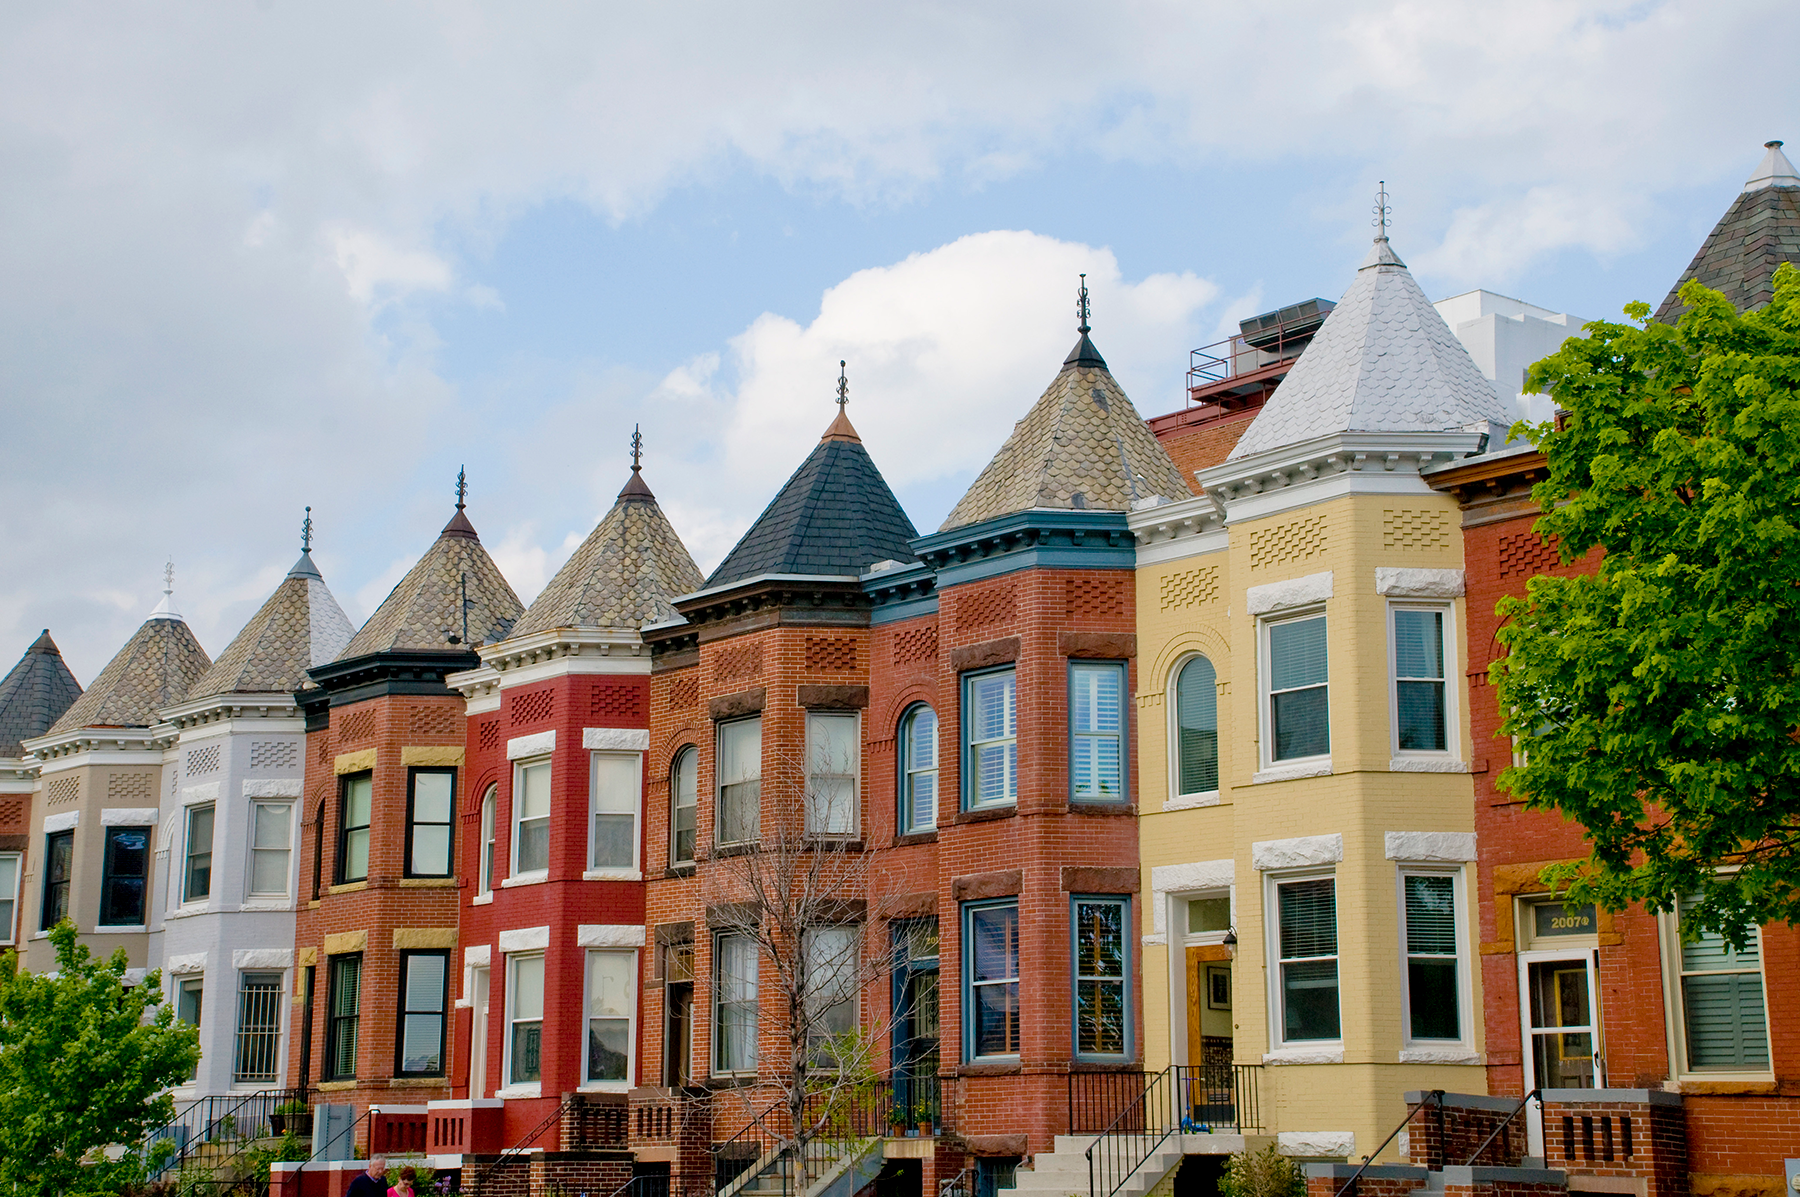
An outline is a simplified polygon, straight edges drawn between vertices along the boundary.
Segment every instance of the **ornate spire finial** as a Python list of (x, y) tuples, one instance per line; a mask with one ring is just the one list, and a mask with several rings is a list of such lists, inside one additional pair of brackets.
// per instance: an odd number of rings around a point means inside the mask
[(165, 586), (164, 595), (172, 595), (174, 570), (172, 558), (166, 562), (164, 573)]
[(459, 512), (465, 508), (467, 489), (465, 467), (459, 466), (456, 489), (457, 500), (456, 507)]
[(309, 504), (305, 509), (305, 516), (302, 527), (302, 550), (305, 554), (310, 551), (310, 546), (313, 524), (310, 514), (311, 509)]
[(1373, 216), (1371, 223), (1379, 229), (1377, 239), (1383, 241), (1388, 239), (1387, 233), (1389, 221), (1391, 214), (1391, 208), (1388, 203), (1389, 197), (1385, 190), (1385, 180), (1378, 182), (1377, 204), (1372, 208)]
[(639, 472), (641, 468), (642, 440), (640, 429), (640, 425), (634, 424), (634, 431), (631, 440), (632, 469), (634, 473)]
[(1081, 272), (1080, 277), (1081, 281), (1078, 294), (1077, 310), (1079, 321), (1078, 331), (1084, 335), (1090, 332), (1090, 311), (1089, 293), (1085, 283), (1086, 274)]
[(848, 386), (846, 369), (847, 361), (840, 359), (840, 376), (838, 380), (836, 401), (842, 413), (848, 400)]

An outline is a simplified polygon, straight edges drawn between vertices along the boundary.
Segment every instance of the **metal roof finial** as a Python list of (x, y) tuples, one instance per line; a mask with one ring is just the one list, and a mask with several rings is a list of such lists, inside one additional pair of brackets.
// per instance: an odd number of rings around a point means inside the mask
[(632, 452), (632, 469), (634, 473), (639, 472), (641, 468), (642, 439), (640, 429), (641, 425), (634, 424), (634, 432), (631, 440)]
[(1090, 332), (1090, 310), (1089, 293), (1085, 282), (1086, 274), (1081, 272), (1080, 276), (1081, 282), (1079, 288), (1077, 310), (1079, 321), (1078, 332), (1084, 335)]
[(838, 381), (836, 401), (842, 413), (848, 400), (848, 386), (846, 369), (847, 361), (840, 359), (840, 377)]
[(167, 596), (172, 595), (174, 570), (172, 558), (167, 561), (164, 572), (165, 586), (164, 594)]
[(310, 546), (313, 524), (310, 514), (311, 509), (309, 504), (305, 509), (305, 516), (302, 527), (302, 551), (307, 554), (310, 550)]
[(467, 490), (465, 467), (459, 466), (456, 489), (457, 499), (456, 507), (459, 512), (463, 510), (465, 506)]
[(1378, 182), (1379, 187), (1376, 204), (1372, 210), (1374, 214), (1371, 224), (1377, 227), (1379, 231), (1376, 239), (1385, 242), (1388, 238), (1388, 226), (1392, 211), (1388, 203), (1389, 197), (1385, 190), (1385, 180)]

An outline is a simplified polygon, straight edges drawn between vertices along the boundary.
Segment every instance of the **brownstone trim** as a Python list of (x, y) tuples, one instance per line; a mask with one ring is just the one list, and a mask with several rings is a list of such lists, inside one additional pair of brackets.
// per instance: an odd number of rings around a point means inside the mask
[(654, 941), (659, 947), (677, 943), (690, 943), (694, 942), (695, 925), (693, 921), (687, 921), (659, 924), (654, 929)]
[(0, 851), (25, 851), (29, 849), (29, 833), (12, 834), (0, 835)]
[(845, 925), (861, 923), (867, 919), (867, 905), (864, 899), (847, 899), (821, 903), (819, 914), (820, 925)]
[(883, 912), (886, 918), (891, 919), (915, 918), (936, 913), (938, 900), (936, 893), (926, 892), (896, 896), (884, 904)]
[(1140, 1061), (1103, 1062), (1079, 1061), (1071, 1061), (1068, 1067), (1071, 1073), (1134, 1073), (1140, 1071), (1142, 1066)]
[(1134, 816), (1138, 813), (1134, 803), (1125, 802), (1070, 801), (1067, 805), (1067, 813), (1079, 815), (1111, 817)]
[(706, 909), (707, 926), (712, 929), (725, 928), (741, 928), (754, 925), (760, 925), (761, 909), (755, 902), (711, 904)]
[(1112, 895), (1137, 893), (1140, 889), (1140, 875), (1138, 869), (1124, 867), (1064, 866), (1061, 869), (1061, 887), (1064, 892)]
[(1004, 1156), (1023, 1156), (1029, 1151), (1027, 1134), (1022, 1133), (995, 1135), (976, 1135), (964, 1136), (964, 1144), (970, 1152), (977, 1155)]
[(766, 705), (766, 686), (713, 698), (709, 703), (709, 715), (714, 720), (725, 720), (760, 713)]
[(892, 847), (902, 847), (936, 843), (938, 838), (936, 830), (900, 835), (893, 836)]
[(700, 652), (697, 644), (691, 646), (667, 651), (657, 655), (652, 661), (652, 675), (659, 675), (681, 669), (698, 666), (700, 662)]
[(1020, 651), (1020, 638), (1014, 636), (951, 649), (950, 658), (952, 670), (958, 673), (1016, 662)]
[(1010, 870), (968, 875), (955, 878), (952, 883), (952, 895), (958, 901), (969, 901), (1018, 895), (1022, 889), (1022, 870)]
[(958, 812), (953, 821), (957, 824), (979, 823), (1013, 817), (1017, 815), (1017, 805), (1010, 805), (1006, 807)]
[(798, 687), (798, 706), (810, 709), (841, 710), (858, 710), (868, 708), (870, 700), (870, 687), (865, 685), (803, 684)]
[(1065, 631), (1058, 634), (1059, 653), (1070, 658), (1116, 660), (1133, 658), (1137, 655), (1135, 633), (1098, 633)]

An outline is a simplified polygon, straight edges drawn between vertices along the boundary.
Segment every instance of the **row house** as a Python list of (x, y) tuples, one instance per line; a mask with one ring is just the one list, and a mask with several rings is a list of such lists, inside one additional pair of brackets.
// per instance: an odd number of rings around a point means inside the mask
[(47, 628), (0, 682), (0, 949), (19, 946), (21, 934), (21, 886), (29, 839), (33, 793), (37, 786), (37, 772), (22, 743), (44, 735), (81, 695), (81, 687), (64, 661)]

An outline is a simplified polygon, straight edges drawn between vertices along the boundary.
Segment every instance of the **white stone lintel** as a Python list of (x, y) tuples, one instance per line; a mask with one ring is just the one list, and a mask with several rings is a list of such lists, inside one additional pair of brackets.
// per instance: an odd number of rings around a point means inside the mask
[(645, 929), (642, 925), (629, 924), (625, 925), (578, 925), (577, 942), (580, 947), (643, 947), (646, 941)]
[(288, 949), (262, 948), (264, 949), (238, 949), (233, 952), (233, 968), (243, 971), (266, 970), (270, 971), (285, 970), (293, 966), (293, 952)]
[(1311, 1132), (1280, 1132), (1277, 1136), (1277, 1148), (1280, 1155), (1301, 1158), (1349, 1159), (1355, 1155), (1355, 1134), (1350, 1131), (1315, 1131)]
[(507, 759), (514, 760), (544, 755), (553, 751), (556, 745), (556, 731), (552, 730), (514, 738), (507, 740)]
[[(154, 826), (158, 823), (159, 809), (155, 807), (146, 808), (107, 808), (100, 812), (102, 826)], [(46, 832), (50, 829), (46, 818)]]
[(509, 929), (500, 931), (498, 937), (498, 945), (500, 953), (505, 954), (547, 950), (549, 942), (550, 928), (546, 925), (537, 927)]
[(206, 972), (207, 952), (199, 952), (169, 956), (165, 971), (171, 975), (188, 975)]
[(1315, 605), (1333, 597), (1333, 575), (1330, 570), (1296, 578), (1249, 587), (1247, 593), (1247, 611), (1254, 616), (1268, 614)]
[(491, 946), (484, 944), (465, 947), (464, 958), (464, 967), (489, 967), (491, 960)]
[(1252, 846), (1252, 867), (1259, 871), (1280, 870), (1336, 863), (1343, 860), (1343, 837), (1339, 832), (1323, 835), (1255, 842)]
[(220, 791), (220, 783), (215, 781), (181, 787), (182, 803), (189, 804), (218, 800)]
[(1375, 571), (1377, 593), (1390, 598), (1447, 599), (1463, 597), (1465, 590), (1465, 572), (1460, 569), (1407, 568), (1377, 567)]
[(52, 834), (73, 829), (78, 825), (80, 810), (52, 813), (45, 817), (43, 827), (43, 834)]
[(1227, 859), (1184, 863), (1152, 867), (1151, 874), (1153, 931), (1159, 935), (1167, 932), (1167, 894), (1174, 893), (1213, 890), (1231, 890), (1235, 874), (1235, 860)]
[(628, 751), (647, 752), (649, 748), (649, 731), (642, 729), (614, 728), (599, 728), (589, 727), (582, 730), (582, 744), (584, 749), (592, 751)]
[(302, 779), (245, 779), (242, 784), (242, 795), (247, 798), (299, 798), (302, 792)]
[(1413, 862), (1466, 862), (1476, 860), (1476, 835), (1472, 832), (1390, 832), (1385, 833), (1385, 857), (1390, 860)]

